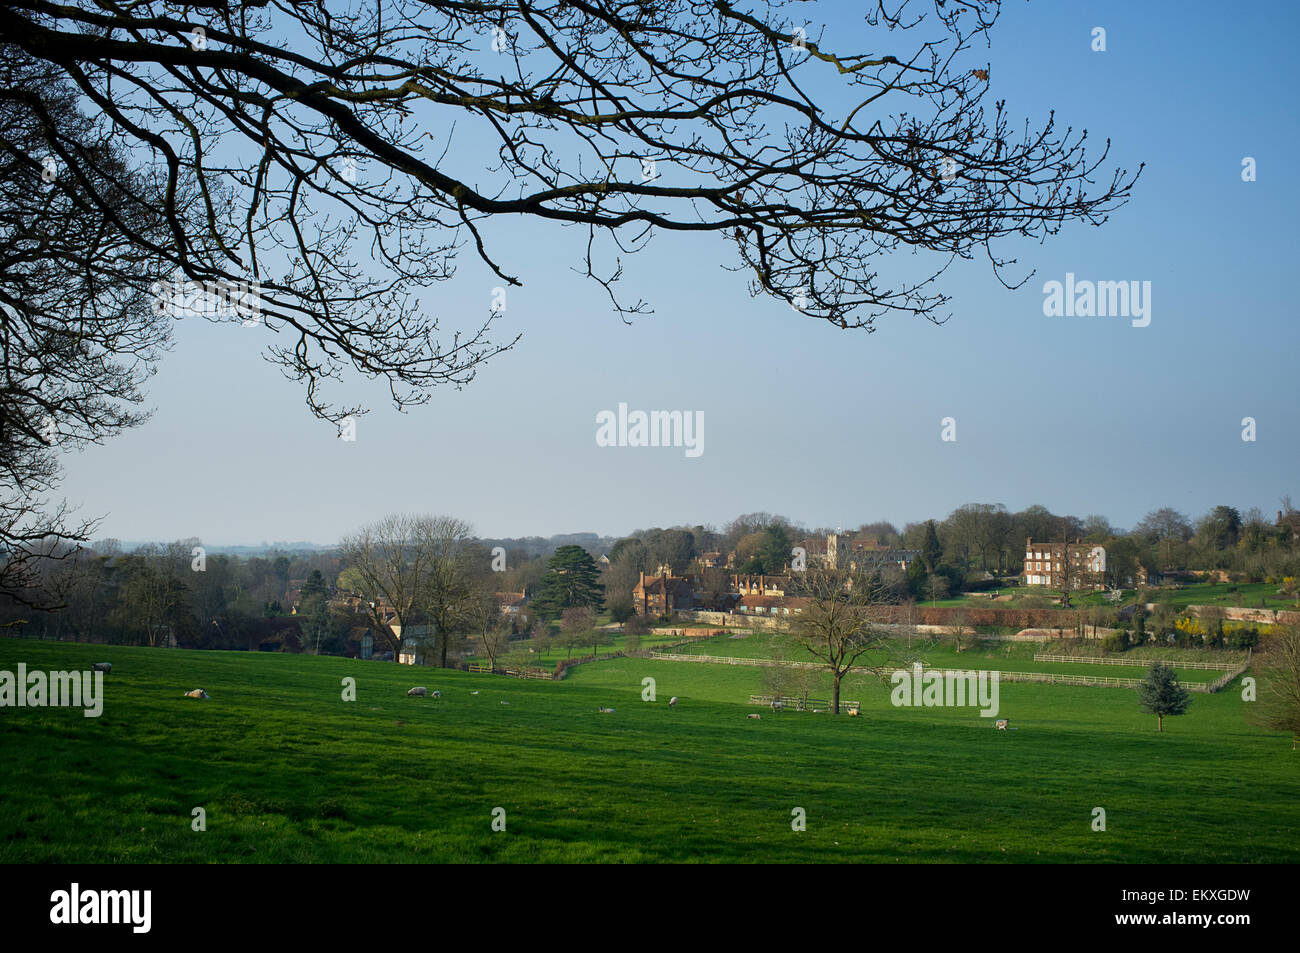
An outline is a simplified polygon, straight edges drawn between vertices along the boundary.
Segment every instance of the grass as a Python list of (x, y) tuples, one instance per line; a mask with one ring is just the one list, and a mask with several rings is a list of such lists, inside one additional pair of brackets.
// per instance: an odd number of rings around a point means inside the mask
[[(1266, 609), (1297, 610), (1297, 599), (1281, 596), (1279, 585), (1266, 583), (1193, 583), (1173, 588), (1154, 588), (1147, 590), (1150, 601), (1168, 603), (1180, 609), (1192, 605), (1217, 605), (1226, 607), (1259, 608), (1262, 601)], [(997, 602), (991, 599), (992, 592), (966, 593), (932, 603), (939, 607), (989, 608), (1018, 609), (1043, 601), (1060, 599), (1061, 591), (1042, 587), (1008, 587), (997, 591), (1012, 598), (1008, 602)], [(1102, 590), (1073, 590), (1071, 594), (1072, 609), (1112, 605)], [(1122, 590), (1121, 606), (1132, 604), (1136, 596), (1135, 589)], [(917, 606), (931, 606), (932, 601), (918, 598)], [(1053, 603), (1040, 608), (1061, 608)]]
[[(539, 653), (535, 652), (530, 655), (530, 667), (553, 669), (557, 662), (568, 659), (575, 660), (591, 656), (593, 652), (591, 643), (574, 646), (572, 650), (553, 644), (544, 652)], [(627, 636), (620, 631), (609, 631), (611, 643), (595, 647), (595, 654), (601, 655), (625, 651)], [(682, 638), (663, 635), (648, 634), (640, 637), (640, 648), (646, 650), (680, 642)], [(486, 656), (479, 654), (467, 656), (467, 661), (486, 663)], [(504, 658), (509, 653), (502, 653), (497, 660), (497, 668), (504, 668)], [(509, 648), (515, 648), (516, 644), (512, 642)]]
[[(1035, 654), (1075, 655), (1092, 654), (1066, 643), (1051, 643), (979, 641), (959, 652), (954, 641), (919, 637), (909, 641), (900, 639), (889, 644), (885, 650), (864, 656), (864, 664), (899, 666), (918, 660), (933, 667), (970, 670), (1035, 672), (1103, 677), (1141, 677), (1143, 669), (1136, 666), (1103, 666), (1087, 663), (1041, 662), (1033, 660)], [(739, 658), (784, 658), (789, 661), (806, 662), (816, 660), (809, 652), (772, 633), (758, 632), (739, 638), (724, 636), (698, 640), (672, 653)], [(1220, 675), (1218, 671), (1180, 667), (1178, 661), (1210, 661), (1231, 664), (1244, 660), (1245, 654), (1141, 647), (1113, 657), (1146, 662), (1158, 658), (1171, 662), (1180, 681), (1189, 682), (1212, 681)]]
[[(865, 706), (861, 719), (790, 713), (749, 720), (748, 694), (762, 690), (761, 669), (625, 658), (583, 665), (560, 684), (323, 657), (107, 647), (0, 639), (0, 668), (72, 669), (112, 660), (103, 715), (93, 720), (72, 709), (0, 708), (0, 862), (401, 862), (424, 861), (605, 862), (666, 861), (773, 862), (1297, 862), (1300, 858), (1300, 804), (1295, 796), (1298, 762), (1288, 738), (1249, 726), (1238, 691), (1194, 697), (1190, 711), (1155, 733), (1155, 718), (1139, 712), (1131, 690), (1023, 684), (1001, 686), (1001, 711), (1018, 731), (998, 732), (972, 709), (895, 709), (881, 683), (853, 677), (844, 692)], [(405, 697), (415, 683), (441, 690), (441, 699)], [(807, 831), (791, 832), (791, 809), (807, 811)], [(1107, 811), (1107, 832), (1090, 830), (1095, 805)], [(356, 678), (357, 701), (341, 700), (341, 679)], [(646, 676), (657, 680), (657, 702), (641, 701)], [(194, 807), (206, 809), (207, 831), (190, 829)], [(495, 806), (506, 809), (506, 832), (490, 829)], [(195, 686), (212, 694), (206, 703), (181, 697)]]

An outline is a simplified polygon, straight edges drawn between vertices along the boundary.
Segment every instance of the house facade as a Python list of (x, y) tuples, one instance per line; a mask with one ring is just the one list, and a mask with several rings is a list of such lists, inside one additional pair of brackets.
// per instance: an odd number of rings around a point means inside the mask
[(1065, 588), (1068, 571), (1070, 588), (1099, 588), (1103, 586), (1106, 569), (1106, 553), (1104, 547), (1092, 544), (1055, 542), (1035, 542), (1030, 536), (1027, 540), (1023, 574), (1025, 585), (1060, 589)]
[(694, 608), (694, 587), (690, 578), (683, 576), (672, 576), (664, 572), (654, 576), (648, 576), (643, 572), (632, 594), (634, 609), (638, 615), (653, 616), (663, 616), (678, 610), (686, 611)]

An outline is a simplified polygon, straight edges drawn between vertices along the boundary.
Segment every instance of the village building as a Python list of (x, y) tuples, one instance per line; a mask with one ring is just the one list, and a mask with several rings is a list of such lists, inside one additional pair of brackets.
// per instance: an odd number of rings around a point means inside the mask
[(1073, 544), (1040, 542), (1034, 542), (1031, 536), (1027, 540), (1023, 574), (1026, 586), (1042, 586), (1057, 589), (1065, 589), (1068, 570), (1069, 588), (1101, 588), (1104, 584), (1104, 577), (1106, 570), (1106, 553), (1104, 547), (1077, 541)]
[(634, 609), (638, 615), (655, 616), (663, 616), (679, 610), (686, 611), (694, 608), (694, 587), (691, 578), (683, 576), (674, 576), (662, 571), (658, 576), (647, 576), (643, 571), (632, 593)]

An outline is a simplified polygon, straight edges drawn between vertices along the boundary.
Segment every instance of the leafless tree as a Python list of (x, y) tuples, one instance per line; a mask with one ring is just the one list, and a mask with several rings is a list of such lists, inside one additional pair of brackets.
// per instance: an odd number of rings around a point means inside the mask
[(415, 545), (421, 549), (423, 569), (418, 603), (426, 619), (434, 628), (440, 667), (446, 667), (449, 644), (454, 634), (465, 625), (480, 598), (493, 595), (495, 580), (490, 570), (490, 554), (473, 538), (473, 525), (454, 516), (422, 517), (415, 525)]
[[(100, 114), (105, 135), (141, 157), (162, 189), (149, 190), (119, 176), (117, 197), (88, 191), (88, 200), (104, 213), (132, 201), (153, 212), (145, 223), (120, 222), (124, 238), (191, 282), (227, 286), (255, 280), (268, 357), (304, 384), (312, 411), (335, 420), (362, 410), (331, 405), (319, 385), (348, 371), (384, 378), (398, 407), (427, 400), (429, 384), (470, 381), (479, 365), (503, 348), (490, 340), (492, 316), (442, 340), (419, 295), (453, 274), (458, 248), (468, 244), (506, 287), (521, 281), (495, 253), (489, 221), (520, 216), (580, 227), (588, 236), (578, 270), (603, 286), (624, 316), (647, 310), (614, 294), (623, 260), (657, 232), (710, 233), (732, 245), (735, 268), (752, 274), (752, 290), (793, 304), (809, 318), (868, 332), (881, 315), (918, 315), (941, 323), (948, 298), (934, 282), (953, 260), (985, 255), (1001, 279), (1010, 262), (991, 249), (1001, 237), (1053, 235), (1067, 221), (1101, 224), (1128, 196), (1136, 176), (1121, 170), (1097, 175), (1109, 152), (1086, 154), (1086, 135), (1055, 123), (1016, 131), (1004, 102), (986, 103), (991, 66), (973, 57), (999, 16), (998, 0), (940, 0), (924, 15), (906, 0), (880, 0), (863, 14), (878, 53), (840, 52), (810, 34), (799, 7), (777, 0), (758, 12), (702, 0), (389, 0), (341, 9), (322, 0), (289, 4), (21, 0), (0, 7), (0, 37), (65, 80)], [(935, 269), (916, 282), (882, 277), (875, 259), (902, 247), (936, 253)], [(52, 149), (74, 178), (88, 178), (95, 161), (67, 145), (56, 121)], [(499, 166), (483, 171), (483, 143), (494, 146)]]
[(376, 636), (391, 647), (396, 662), (400, 652), (402, 634), (413, 622), (421, 606), (429, 560), (429, 550), (422, 544), (421, 517), (400, 514), (389, 516), (367, 526), (341, 542), (340, 552), (347, 566), (361, 582), (364, 611)]
[(887, 604), (887, 589), (873, 576), (848, 570), (810, 570), (798, 575), (797, 594), (809, 600), (787, 629), (789, 639), (826, 665), (832, 680), (832, 713), (838, 714), (841, 683), (844, 677), (867, 653), (884, 649), (888, 641), (887, 629), (882, 623), (881, 608)]
[(1278, 626), (1276, 631), (1265, 643), (1265, 649), (1258, 658), (1259, 698), (1254, 720), (1270, 730), (1290, 732), (1294, 752), (1300, 733), (1300, 625), (1291, 623)]
[(510, 621), (501, 612), (494, 595), (489, 592), (481, 592), (469, 607), (468, 621), (479, 645), (480, 650), (487, 659), (489, 667), (495, 671), (498, 658), (507, 650), (510, 633)]
[(51, 499), (60, 482), (59, 450), (80, 448), (142, 423), (142, 387), (169, 341), (169, 321), (152, 310), (148, 291), (164, 263), (149, 247), (164, 239), (165, 223), (156, 208), (163, 196), (129, 164), (120, 144), (78, 109), (75, 91), (59, 69), (0, 40), (0, 232), (0, 345), (5, 363), (0, 391), (0, 591), (27, 606), (46, 608), (60, 606), (63, 595), (42, 585), (48, 560), (68, 557), (89, 538), (98, 521), (76, 517), (73, 508)]

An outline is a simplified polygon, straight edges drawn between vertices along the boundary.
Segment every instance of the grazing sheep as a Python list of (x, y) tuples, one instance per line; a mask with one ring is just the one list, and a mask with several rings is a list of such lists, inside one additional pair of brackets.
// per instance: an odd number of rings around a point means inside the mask
[(997, 730), (1008, 730), (1009, 726), (1009, 720), (1005, 719), (998, 719), (995, 726)]
[(846, 713), (851, 717), (855, 717), (859, 716), (859, 710), (855, 708), (853, 709), (849, 709)]
[(440, 698), (441, 696), (440, 690), (436, 690), (432, 692), (432, 697), (435, 698)]
[(747, 719), (760, 719), (761, 715), (757, 713), (751, 713), (747, 715)]
[(426, 687), (421, 686), (411, 688), (407, 693), (408, 697), (416, 696), (421, 697), (426, 696), (428, 692)]
[(470, 692), (470, 694), (476, 696), (480, 693), (478, 690), (473, 690), (475, 691)]
[(107, 662), (101, 662), (92, 664), (92, 671), (108, 673), (111, 672), (112, 664)]
[(669, 707), (675, 707), (678, 701), (678, 697), (674, 696), (669, 700)]
[(202, 689), (195, 689), (185, 693), (185, 697), (199, 699), (209, 699), (210, 696)]
[(771, 702), (771, 707), (773, 712), (779, 712), (783, 710), (783, 704), (780, 699), (776, 699)]

